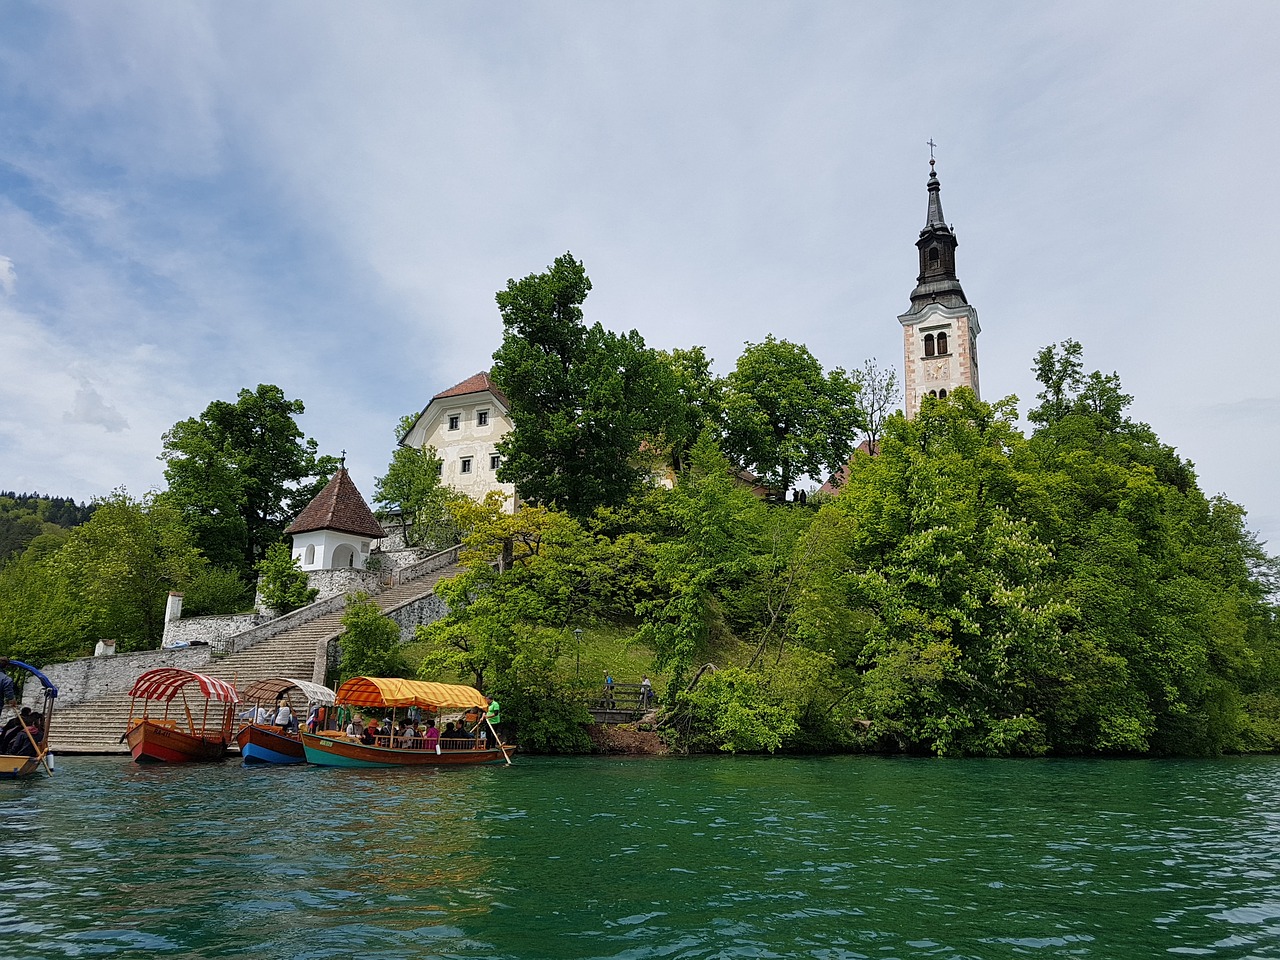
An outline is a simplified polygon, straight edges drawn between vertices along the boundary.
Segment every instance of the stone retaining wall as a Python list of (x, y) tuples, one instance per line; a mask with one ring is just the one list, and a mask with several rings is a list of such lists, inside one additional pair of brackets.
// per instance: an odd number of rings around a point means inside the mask
[(349, 593), (362, 592), (375, 596), (382, 588), (382, 574), (374, 571), (349, 568), (308, 571), (309, 586), (320, 590), (315, 600), (324, 600), (334, 596), (344, 596)]
[(434, 593), (387, 613), (387, 616), (399, 625), (401, 644), (414, 641), (416, 627), (434, 622), (443, 618), (448, 612), (448, 606)]
[(256, 613), (236, 615), (197, 617), (167, 621), (165, 625), (163, 637), (163, 643), (172, 644), (177, 642), (202, 643), (221, 646), (230, 638), (260, 625), (270, 618), (265, 615)]
[[(200, 646), (175, 650), (159, 650), (80, 659), (44, 667), (42, 671), (59, 690), (58, 705), (71, 706), (115, 693), (128, 693), (137, 677), (148, 670), (160, 667), (173, 667), (197, 671), (212, 660), (211, 646)], [(42, 686), (37, 682), (30, 682), (25, 685), (23, 703), (35, 709), (42, 704)]]

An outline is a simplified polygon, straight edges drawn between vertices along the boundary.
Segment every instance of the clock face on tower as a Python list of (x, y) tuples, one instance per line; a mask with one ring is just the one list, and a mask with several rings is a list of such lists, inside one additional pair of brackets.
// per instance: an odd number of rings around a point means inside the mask
[(944, 359), (926, 362), (924, 366), (925, 379), (933, 381), (949, 379), (949, 361)]

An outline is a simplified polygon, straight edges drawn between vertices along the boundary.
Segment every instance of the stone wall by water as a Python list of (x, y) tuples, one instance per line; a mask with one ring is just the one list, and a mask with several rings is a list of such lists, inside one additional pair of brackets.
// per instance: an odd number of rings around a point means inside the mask
[[(119, 693), (127, 694), (141, 673), (160, 667), (172, 667), (198, 671), (212, 660), (212, 649), (208, 645), (174, 650), (166, 649), (108, 656), (84, 658), (43, 667), (42, 671), (58, 688), (58, 705), (71, 706), (104, 696)], [(42, 703), (41, 685), (33, 682), (26, 684), (23, 703), (35, 709)]]

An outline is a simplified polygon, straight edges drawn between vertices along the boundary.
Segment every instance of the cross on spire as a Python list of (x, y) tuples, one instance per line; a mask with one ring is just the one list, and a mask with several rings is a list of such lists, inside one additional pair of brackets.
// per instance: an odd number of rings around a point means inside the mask
[(345, 469), (345, 460), (347, 451), (344, 448), (342, 451), (341, 449), (340, 466)]
[(930, 157), (931, 165), (934, 161), (934, 149), (936, 146), (935, 142), (930, 138), (927, 142), (927, 144), (930, 148)]

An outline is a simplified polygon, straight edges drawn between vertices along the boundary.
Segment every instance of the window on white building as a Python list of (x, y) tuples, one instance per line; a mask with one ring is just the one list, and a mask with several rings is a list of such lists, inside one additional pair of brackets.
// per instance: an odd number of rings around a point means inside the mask
[(490, 470), (496, 471), (500, 465), (500, 456), (496, 454), (492, 454), (490, 457)]
[(489, 422), (489, 410), (481, 410), (477, 412), (477, 426), (487, 426)]
[(463, 474), (468, 474), (472, 472), (472, 463), (473, 461), (471, 457), (463, 457), (460, 462), (460, 472)]
[(448, 430), (458, 430), (460, 426), (460, 415), (450, 415), (448, 418)]

